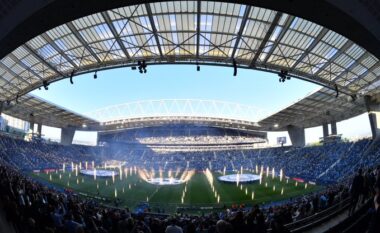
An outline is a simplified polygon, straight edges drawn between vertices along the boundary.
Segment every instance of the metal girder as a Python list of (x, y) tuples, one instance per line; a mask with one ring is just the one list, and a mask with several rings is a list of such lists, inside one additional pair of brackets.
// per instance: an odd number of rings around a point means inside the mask
[(241, 22), (239, 30), (237, 34), (235, 44), (233, 48), (233, 50), (231, 56), (232, 60), (234, 58), (243, 33), (245, 27), (249, 16), (249, 14), (251, 10), (251, 5), (247, 5), (249, 6), (246, 6)]
[(300, 62), (302, 62), (302, 61), (305, 57), (309, 55), (309, 54), (321, 40), (327, 33), (329, 30), (326, 28), (322, 28), (318, 35), (314, 39), (313, 41), (308, 47), (302, 54), (298, 59), (293, 65), (290, 69), (291, 70), (295, 69)]
[[(337, 112), (342, 111), (347, 111), (347, 108), (343, 107), (342, 106), (337, 104), (333, 102), (329, 102), (322, 100), (318, 100), (311, 98), (305, 98), (304, 101), (309, 101), (314, 103), (323, 104), (325, 104), (324, 105), (323, 109), (330, 110)], [(322, 110), (320, 109), (316, 112), (320, 112)]]
[(163, 54), (160, 43), (158, 36), (157, 28), (156, 28), (152, 14), (152, 12), (149, 3), (146, 3), (145, 5), (146, 11), (147, 9), (148, 16), (152, 29), (153, 34), (155, 38), (156, 43), (160, 54), (160, 57), (163, 58)]
[[(300, 71), (296, 70), (293, 70), (292, 72), (288, 74), (288, 76), (292, 76), (299, 79), (306, 80), (313, 83), (321, 85), (330, 89), (334, 89), (334, 87), (331, 82), (318, 76), (317, 76)], [(273, 70), (279, 70), (284, 69), (284, 67), (273, 64), (263, 64), (265, 65), (259, 64), (261, 65), (254, 68), (258, 68), (262, 67), (261, 71), (262, 70), (268, 71)], [(345, 94), (350, 95), (352, 94), (352, 91), (343, 86), (338, 85), (339, 89), (339, 91)]]
[(34, 76), (41, 80), (43, 80), (43, 77), (42, 77), (28, 66), (21, 60), (18, 59), (15, 55), (11, 53), (11, 54), (8, 55), (14, 62), (18, 64), (22, 67), (27, 71), (31, 72)]
[[(24, 79), (20, 77), (16, 74), (12, 70), (2, 63), (0, 61), (0, 67), (4, 69), (7, 72), (14, 76), (15, 78), (20, 79), (24, 82), (28, 84), (29, 86), (29, 83), (24, 80)], [(11, 82), (3, 78), (4, 81), (11, 86), (12, 86), (18, 90), (19, 92), (21, 89)]]
[(26, 44), (23, 45), (23, 46), (25, 50), (26, 50), (30, 53), (38, 60), (43, 64), (53, 71), (57, 74), (64, 77), (67, 76), (55, 68), (53, 65), (49, 63), (35, 51), (30, 47)]
[(259, 47), (255, 54), (255, 55), (251, 62), (249, 66), (252, 67), (254, 67), (260, 55), (264, 49), (269, 39), (282, 16), (283, 15), (281, 12), (277, 12), (268, 30)]
[[(354, 62), (342, 72), (331, 81), (339, 81), (340, 78), (344, 79), (344, 75), (346, 74), (346, 75), (354, 68), (359, 65), (361, 61), (362, 61), (369, 56), (369, 54), (365, 52), (364, 52), (359, 59), (355, 62)], [(353, 81), (352, 81), (345, 85), (343, 86), (348, 86), (353, 83), (356, 79)], [(347, 81), (346, 79), (345, 81)]]
[[(340, 98), (336, 98), (334, 97), (335, 98), (334, 100), (339, 103), (339, 106), (341, 106), (345, 104), (349, 104), (354, 105), (357, 107), (361, 107), (363, 105), (357, 102), (359, 101), (349, 102), (345, 101)], [(323, 92), (321, 92), (318, 94), (324, 95), (328, 97), (331, 97), (331, 95), (327, 93)]]
[(277, 47), (282, 39), (284, 35), (285, 35), (289, 28), (295, 18), (294, 16), (288, 15), (288, 17), (281, 31), (276, 39), (273, 44), (263, 62), (263, 63), (267, 63), (267, 62), (269, 58)]
[[(373, 80), (367, 83), (367, 85), (360, 88), (358, 91), (359, 92), (365, 88), (376, 82), (380, 80), (380, 76), (377, 77)], [(374, 72), (372, 71), (380, 66), (377, 66), (376, 64), (374, 65), (364, 73), (358, 77), (362, 78), (364, 77), (370, 72)]]
[(350, 48), (353, 44), (353, 42), (349, 40), (347, 40), (345, 44), (339, 49), (338, 50), (331, 58), (320, 67), (316, 73), (313, 74), (316, 76), (318, 76), (318, 74), (331, 64), (331, 61), (335, 60), (335, 59)]
[(199, 0), (197, 2), (197, 24), (196, 33), (197, 37), (196, 48), (196, 59), (198, 62), (199, 58), (199, 54), (200, 38), (200, 29), (201, 13), (201, 1)]
[(75, 26), (72, 22), (70, 22), (66, 23), (67, 26), (70, 30), (72, 32), (82, 45), (91, 55), (98, 63), (101, 63), (101, 61), (100, 59), (88, 44), (82, 36), (78, 31)]
[(130, 56), (127, 50), (124, 45), (124, 44), (120, 38), (120, 35), (118, 34), (116, 29), (112, 22), (112, 21), (108, 13), (109, 12), (103, 11), (105, 12), (101, 12), (101, 16), (102, 15), (104, 19), (111, 31), (113, 35), (119, 46), (127, 58), (128, 59), (130, 59)]
[(41, 37), (47, 41), (60, 55), (76, 69), (78, 68), (78, 67), (65, 53), (51, 38), (46, 32), (42, 34), (41, 33)]

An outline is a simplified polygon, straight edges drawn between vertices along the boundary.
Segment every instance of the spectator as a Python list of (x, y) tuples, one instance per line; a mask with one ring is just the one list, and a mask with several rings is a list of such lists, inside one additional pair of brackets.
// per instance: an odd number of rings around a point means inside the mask
[(358, 169), (357, 175), (355, 176), (351, 185), (350, 191), (351, 197), (351, 204), (349, 210), (349, 216), (350, 216), (354, 213), (360, 196), (363, 192), (363, 186), (364, 180), (362, 174), (362, 169)]

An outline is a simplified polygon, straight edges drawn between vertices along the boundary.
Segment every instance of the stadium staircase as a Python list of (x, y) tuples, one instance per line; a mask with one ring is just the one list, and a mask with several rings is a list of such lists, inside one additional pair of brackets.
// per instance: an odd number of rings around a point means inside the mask
[[(350, 199), (348, 198), (324, 210), (313, 215), (291, 223), (284, 225), (288, 230), (293, 233), (308, 232), (323, 232), (328, 229), (333, 225), (338, 223), (347, 217), (348, 213), (348, 209), (350, 204)], [(270, 229), (268, 229), (267, 233), (271, 233), (273, 231)]]
[[(348, 217), (348, 211), (350, 204), (350, 197), (341, 202), (334, 205), (324, 210), (313, 215), (291, 223), (284, 226), (291, 232), (294, 233), (306, 232), (311, 233), (336, 233), (340, 232), (349, 233), (365, 233), (367, 228), (370, 216), (368, 214), (368, 210), (370, 207), (372, 199), (367, 200), (364, 204), (359, 206), (356, 211), (352, 216)], [(268, 229), (267, 233), (272, 233), (271, 229)]]

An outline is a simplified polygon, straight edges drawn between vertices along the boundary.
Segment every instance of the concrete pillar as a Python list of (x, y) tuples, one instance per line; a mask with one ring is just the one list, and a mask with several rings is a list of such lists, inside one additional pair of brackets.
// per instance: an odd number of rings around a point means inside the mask
[(32, 114), (30, 114), (29, 118), (29, 122), (30, 126), (29, 126), (32, 131), (33, 134), (34, 132), (34, 126), (35, 122), (34, 115)]
[(67, 126), (69, 127), (62, 128), (61, 131), (61, 144), (66, 145), (71, 145), (72, 143), (75, 132), (75, 127)]
[(40, 139), (42, 135), (42, 125), (40, 122), (37, 126), (37, 130), (38, 136)]
[(332, 121), (331, 124), (331, 135), (337, 135), (337, 125), (336, 121)]
[(323, 137), (324, 139), (328, 137), (329, 136), (329, 132), (328, 125), (329, 124), (325, 123), (322, 125), (323, 129)]
[(292, 125), (288, 125), (287, 128), (289, 135), (291, 141), (293, 146), (300, 147), (304, 147), (305, 145), (305, 132), (304, 128), (298, 127)]
[(380, 138), (380, 105), (377, 101), (373, 100), (372, 100), (370, 96), (365, 96), (364, 98), (366, 106), (368, 113), (371, 129), (372, 133), (372, 137), (373, 139), (377, 139)]

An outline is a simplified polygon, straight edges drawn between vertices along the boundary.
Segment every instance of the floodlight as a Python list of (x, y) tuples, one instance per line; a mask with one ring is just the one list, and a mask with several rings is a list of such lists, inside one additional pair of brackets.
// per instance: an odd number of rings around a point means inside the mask
[(233, 59), (233, 67), (234, 69), (233, 76), (236, 76), (237, 74), (237, 64), (235, 59)]
[(48, 83), (45, 79), (43, 82), (44, 89), (47, 90), (48, 90), (49, 83), (48, 85)]
[(72, 70), (72, 72), (70, 74), (70, 83), (73, 84), (74, 84), (73, 79), (74, 74), (74, 70)]
[(339, 94), (339, 90), (337, 84), (334, 85), (336, 93), (336, 98), (338, 98)]

